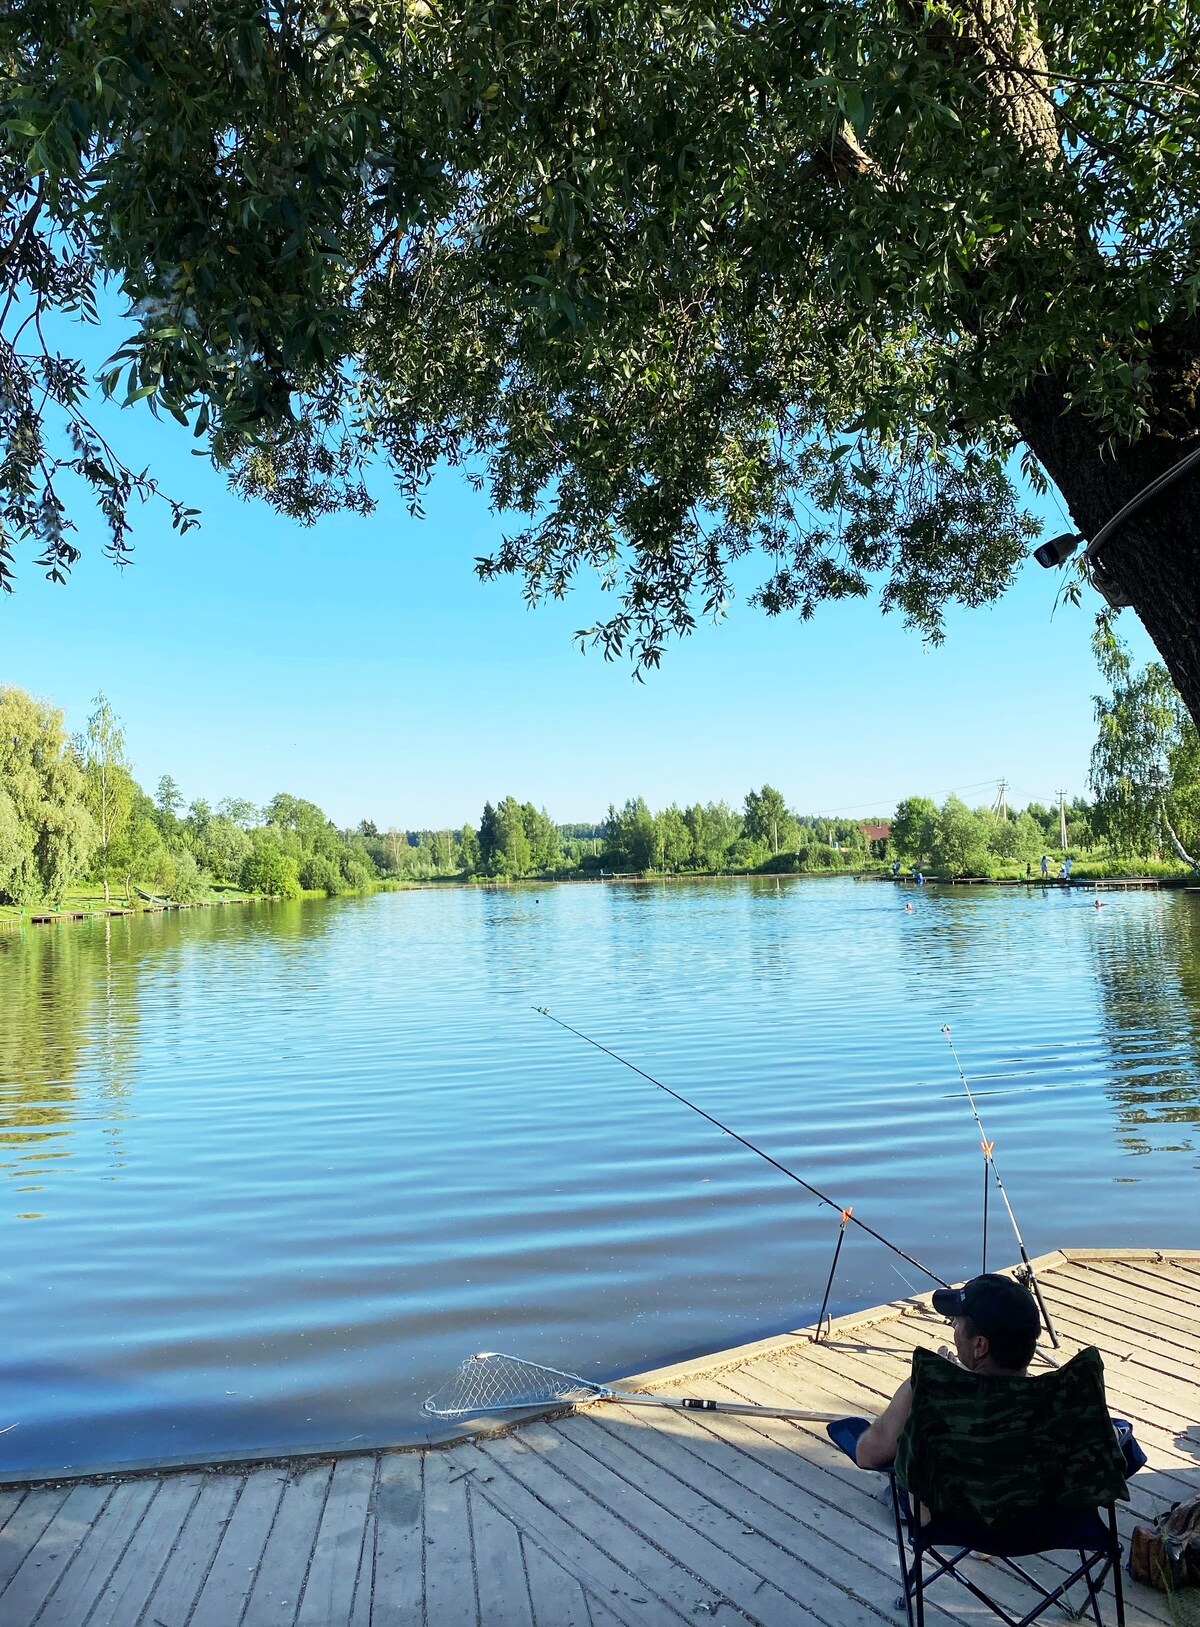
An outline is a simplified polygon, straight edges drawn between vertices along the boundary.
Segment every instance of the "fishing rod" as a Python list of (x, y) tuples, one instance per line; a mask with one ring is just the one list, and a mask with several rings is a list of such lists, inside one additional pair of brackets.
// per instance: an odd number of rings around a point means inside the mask
[(987, 1172), (989, 1168), (1005, 1205), (1014, 1233), (1028, 1280), (1052, 1344), (1057, 1350), (1059, 1342), (1045, 1303), (1009, 1198), (994, 1158), (994, 1143), (988, 1139), (970, 1086), (955, 1049), (949, 1024), (943, 1024), (942, 1031), (946, 1037), (980, 1133), (985, 1165), (984, 1249), (986, 1257), (986, 1208)]
[(545, 1007), (533, 1007), (535, 1011), (629, 1069), (691, 1110), (770, 1164), (821, 1202), (839, 1212), (842, 1217), (842, 1233), (847, 1223), (852, 1223), (942, 1287), (949, 1286), (943, 1278), (875, 1230), (841, 1205), (749, 1140), (675, 1090), (659, 1081), (632, 1062), (555, 1016)]

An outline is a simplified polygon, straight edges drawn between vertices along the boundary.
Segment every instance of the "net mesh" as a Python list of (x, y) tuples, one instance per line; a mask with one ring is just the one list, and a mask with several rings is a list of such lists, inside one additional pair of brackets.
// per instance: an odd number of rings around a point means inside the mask
[(424, 1411), (436, 1417), (464, 1417), (480, 1413), (583, 1401), (607, 1394), (604, 1387), (571, 1374), (496, 1352), (474, 1354), (462, 1363), (452, 1378), (424, 1402)]

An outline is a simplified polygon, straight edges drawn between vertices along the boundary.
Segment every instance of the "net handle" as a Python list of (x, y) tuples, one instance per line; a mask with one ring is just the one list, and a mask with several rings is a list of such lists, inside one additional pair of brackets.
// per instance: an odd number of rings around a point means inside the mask
[(790, 1419), (813, 1422), (831, 1422), (846, 1417), (845, 1412), (837, 1412), (725, 1401), (706, 1398), (656, 1396), (608, 1391), (602, 1391), (597, 1398), (629, 1405), (653, 1406), (681, 1410), (696, 1410), (741, 1415)]

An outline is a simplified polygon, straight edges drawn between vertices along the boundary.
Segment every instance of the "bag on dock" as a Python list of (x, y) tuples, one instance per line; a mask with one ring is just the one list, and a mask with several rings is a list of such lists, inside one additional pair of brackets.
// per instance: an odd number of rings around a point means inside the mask
[(1133, 1579), (1166, 1592), (1172, 1592), (1187, 1586), (1200, 1586), (1200, 1496), (1173, 1505), (1170, 1511), (1157, 1517), (1152, 1526), (1135, 1526), (1130, 1550), (1129, 1571)]

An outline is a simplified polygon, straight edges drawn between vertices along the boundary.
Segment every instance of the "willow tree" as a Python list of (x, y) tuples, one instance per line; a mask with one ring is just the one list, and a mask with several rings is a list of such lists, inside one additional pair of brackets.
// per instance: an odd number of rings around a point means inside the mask
[[(980, 604), (1004, 592), (1036, 532), (1025, 493), (1053, 485), (1088, 539), (1200, 440), (1200, 143), (1200, 10), (1136, 0), (750, 0), (729, 6), (535, 0), (501, 3), (197, 0), (185, 7), (45, 1), (5, 13), (10, 182), (3, 275), (85, 310), (98, 278), (111, 276), (133, 303), (128, 332), (105, 386), (187, 419), (241, 486), (304, 518), (336, 504), (366, 505), (361, 464), (382, 454), (414, 504), (437, 461), (466, 462), (498, 509), (520, 517), (480, 572), (522, 576), (531, 599), (560, 595), (592, 568), (613, 591), (612, 614), (586, 631), (606, 649), (656, 664), (667, 639), (725, 605), (734, 561), (758, 554), (762, 608), (808, 616), (822, 600), (870, 593), (935, 639), (948, 603)], [(1124, 521), (1092, 563), (1109, 599), (1133, 604), (1194, 716), (1200, 716), (1200, 542), (1197, 476), (1189, 471)], [(14, 522), (41, 539), (51, 569), (70, 563), (57, 514), (28, 498)], [(83, 470), (118, 519), (131, 491), (97, 449)], [(45, 257), (55, 232), (69, 245), (71, 273), (56, 280)], [(42, 395), (8, 391), (36, 419)]]
[(84, 772), (79, 754), (64, 730), (62, 712), (17, 687), (0, 684), (0, 901), (25, 906), (42, 898), (60, 902), (65, 888), (84, 872), (95, 840), (95, 829), (86, 806)]

